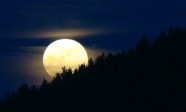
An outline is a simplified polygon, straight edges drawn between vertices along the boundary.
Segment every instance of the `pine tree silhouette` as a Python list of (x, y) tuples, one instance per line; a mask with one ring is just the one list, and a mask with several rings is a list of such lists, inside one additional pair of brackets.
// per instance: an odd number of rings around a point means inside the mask
[(4, 100), (0, 102), (0, 112), (5, 112), (72, 112), (76, 111), (81, 112), (122, 112), (140, 112), (138, 111), (147, 112), (171, 112), (175, 111), (178, 112), (186, 110), (186, 80), (186, 30), (178, 28), (171, 28), (167, 33), (164, 32), (160, 33), (159, 37), (151, 44), (148, 43), (147, 39), (143, 38), (139, 41), (135, 49), (124, 50), (120, 53), (114, 55), (110, 53), (107, 55), (103, 54), (97, 57), (94, 62), (91, 58), (88, 65), (81, 65), (74, 72), (69, 68), (62, 67), (62, 72), (57, 74), (51, 82), (48, 82), (44, 79), (40, 87), (34, 86), (30, 87), (24, 83), (18, 90), (17, 93), (9, 94)]

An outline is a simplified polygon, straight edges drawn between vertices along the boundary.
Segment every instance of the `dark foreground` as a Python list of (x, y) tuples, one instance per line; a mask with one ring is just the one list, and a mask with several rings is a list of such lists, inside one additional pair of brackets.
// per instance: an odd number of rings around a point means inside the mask
[(45, 79), (40, 87), (33, 86), (29, 87), (25, 84), (22, 85), (17, 92), (9, 95), (0, 103), (0, 112), (182, 112), (186, 111), (186, 31), (179, 29), (170, 29), (168, 33), (162, 32), (156, 40), (150, 45), (145, 38), (142, 38), (137, 45), (135, 49), (130, 49), (127, 51), (123, 51), (115, 55), (109, 54), (106, 56), (103, 54), (94, 61), (90, 60), (88, 66), (81, 65), (74, 73), (69, 69), (63, 68), (65, 72), (57, 74), (53, 81), (48, 83)]

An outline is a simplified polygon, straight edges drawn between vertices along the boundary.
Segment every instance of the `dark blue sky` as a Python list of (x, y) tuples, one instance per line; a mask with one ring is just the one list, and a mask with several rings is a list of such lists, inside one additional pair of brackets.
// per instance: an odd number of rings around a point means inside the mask
[(65, 38), (69, 38), (77, 40), (84, 45), (88, 52), (89, 57), (94, 58), (102, 52), (117, 52), (123, 49), (127, 49), (134, 46), (141, 37), (146, 36), (150, 42), (162, 31), (168, 30), (171, 27), (177, 27), (186, 28), (186, 0), (111, 0), (1, 0), (0, 7), (0, 59), (1, 63), (0, 68), (0, 96), (16, 89), (21, 83), (36, 84), (40, 84), (43, 78), (51, 79), (45, 71), (42, 65), (42, 55), (47, 45), (56, 39)]

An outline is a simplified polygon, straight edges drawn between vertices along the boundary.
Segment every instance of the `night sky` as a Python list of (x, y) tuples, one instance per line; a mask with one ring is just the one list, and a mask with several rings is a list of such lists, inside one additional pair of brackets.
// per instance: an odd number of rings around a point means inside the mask
[(172, 27), (177, 27), (186, 28), (186, 0), (1, 0), (0, 7), (0, 64), (0, 97), (12, 91), (15, 91), (20, 84), (25, 83), (32, 85), (33, 84), (39, 85), (44, 78), (51, 81), (51, 78), (44, 69), (42, 62), (42, 56), (46, 47), (52, 42), (58, 39), (65, 38), (73, 39), (79, 41), (86, 49), (90, 58), (94, 58), (103, 52), (111, 52), (115, 53), (121, 51), (122, 49), (126, 49), (134, 47), (141, 37), (144, 36), (150, 41), (156, 38), (161, 31), (165, 31)]

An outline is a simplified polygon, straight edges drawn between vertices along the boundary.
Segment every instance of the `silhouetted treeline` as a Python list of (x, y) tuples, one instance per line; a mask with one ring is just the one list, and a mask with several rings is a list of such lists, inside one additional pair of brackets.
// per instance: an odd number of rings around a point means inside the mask
[(167, 32), (162, 32), (156, 40), (151, 44), (144, 38), (142, 38), (134, 49), (124, 50), (120, 53), (114, 55), (110, 53), (107, 55), (103, 54), (97, 57), (94, 61), (90, 58), (88, 66), (82, 65), (76, 70), (73, 73), (71, 69), (62, 68), (64, 72), (60, 73), (57, 73), (55, 78), (50, 83), (44, 80), (40, 87), (33, 86), (31, 87), (25, 84), (20, 87), (17, 92), (7, 96), (0, 104), (0, 112), (182, 112), (186, 111), (186, 30), (176, 28), (178, 29), (171, 29)]

